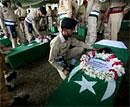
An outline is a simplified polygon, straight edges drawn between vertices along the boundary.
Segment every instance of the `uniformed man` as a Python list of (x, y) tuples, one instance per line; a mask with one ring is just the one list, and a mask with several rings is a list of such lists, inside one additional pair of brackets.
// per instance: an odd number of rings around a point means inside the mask
[(29, 14), (31, 10), (31, 6), (27, 6), (26, 10), (27, 14)]
[(52, 10), (51, 6), (48, 6), (47, 8), (47, 12), (48, 22), (48, 27), (50, 31), (52, 24)]
[(80, 26), (84, 26), (86, 23), (85, 24), (86, 19), (85, 21), (86, 15), (86, 10), (87, 4), (87, 0), (81, 0), (78, 5), (79, 5), (79, 9), (77, 15), (78, 13), (77, 18), (80, 23)]
[(42, 7), (41, 5), (41, 7), (32, 11), (30, 11), (30, 12), (26, 17), (24, 22), (25, 30), (26, 37), (28, 41), (29, 42), (31, 42), (35, 37), (36, 39), (36, 37), (41, 35), (39, 31), (38, 32), (37, 24), (41, 19), (41, 18), (45, 16), (47, 12), (46, 11), (45, 7)]
[(78, 0), (59, 0), (58, 14), (58, 19), (60, 23), (62, 19), (66, 17), (72, 18), (76, 18), (77, 16), (78, 11), (79, 7), (78, 4)]
[(104, 35), (105, 39), (118, 40), (118, 35), (121, 25), (122, 20), (125, 12), (124, 13), (124, 9), (127, 4), (123, 2), (121, 2), (118, 0), (114, 1), (116, 0), (111, 0), (110, 3), (110, 5), (105, 14), (105, 26)]
[(52, 19), (54, 23), (55, 21), (56, 25), (58, 23), (57, 16), (58, 14), (57, 7), (54, 7), (53, 11), (52, 9)]
[(20, 28), (20, 29), (24, 34), (24, 20), (27, 14), (26, 9), (23, 8), (21, 3), (19, 2), (16, 4), (17, 8), (15, 11), (15, 13), (18, 17)]
[[(101, 6), (103, 1), (104, 3), (104, 0), (91, 0), (93, 1), (88, 1), (88, 7), (87, 8), (89, 7), (91, 9), (88, 9), (89, 11), (86, 12), (89, 12), (90, 11), (89, 15), (90, 16), (86, 16), (87, 18), (88, 29), (87, 34), (85, 41), (89, 48), (91, 49), (92, 48), (92, 44), (94, 44), (97, 39), (97, 28), (98, 18), (100, 14), (100, 12)], [(88, 15), (88, 14), (89, 13), (85, 14)]]
[(84, 42), (80, 41), (73, 37), (73, 32), (75, 31), (75, 27), (77, 23), (78, 22), (71, 18), (64, 18), (62, 22), (61, 23), (61, 29), (59, 35), (57, 36), (51, 41), (50, 46), (51, 50), (50, 48), (49, 62), (56, 68), (60, 75), (62, 79), (65, 79), (67, 74), (72, 70), (68, 67), (68, 65), (67, 61), (73, 58), (75, 58), (80, 55), (81, 55), (82, 51), (83, 53), (84, 48), (86, 48), (86, 44)]
[(20, 35), (20, 32), (17, 25), (17, 22), (13, 9), (12, 9), (10, 0), (4, 0), (2, 1), (3, 7), (0, 8), (0, 25), (5, 35), (9, 36), (11, 40), (12, 44), (12, 47), (15, 48), (17, 44), (17, 35), (18, 35), (22, 43), (24, 40), (23, 36)]

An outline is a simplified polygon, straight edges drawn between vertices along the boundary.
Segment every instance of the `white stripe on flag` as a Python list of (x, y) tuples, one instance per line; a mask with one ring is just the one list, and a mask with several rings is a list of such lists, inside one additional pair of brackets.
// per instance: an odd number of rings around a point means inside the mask
[(120, 48), (127, 49), (127, 48), (123, 42), (121, 41), (108, 40), (102, 39), (104, 40), (101, 40), (95, 43), (96, 44), (110, 46)]

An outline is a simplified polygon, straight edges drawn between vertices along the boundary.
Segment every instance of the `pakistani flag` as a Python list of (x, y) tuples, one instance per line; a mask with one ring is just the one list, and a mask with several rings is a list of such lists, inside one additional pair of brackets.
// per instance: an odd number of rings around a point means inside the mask
[[(109, 107), (113, 106), (114, 102), (118, 92), (122, 78), (123, 77), (121, 77), (116, 80), (107, 81), (101, 80), (98, 78), (93, 78), (88, 75), (86, 75), (84, 71), (80, 68), (80, 64), (73, 69), (68, 77), (63, 81), (59, 87), (50, 97), (48, 102), (48, 106), (65, 107), (67, 106), (72, 107), (76, 106), (77, 107), (93, 107), (97, 106), (102, 107)], [(121, 56), (120, 53), (117, 52), (116, 54), (120, 60), (123, 59), (122, 61), (126, 63), (127, 60), (125, 59), (128, 59), (128, 50), (122, 46), (115, 47), (104, 44), (102, 46), (102, 40), (100, 45), (100, 43), (94, 45), (94, 47), (99, 46), (100, 48), (106, 46), (104, 47), (108, 47), (115, 51), (116, 50), (120, 51), (122, 54)], [(121, 43), (116, 42), (116, 46)]]

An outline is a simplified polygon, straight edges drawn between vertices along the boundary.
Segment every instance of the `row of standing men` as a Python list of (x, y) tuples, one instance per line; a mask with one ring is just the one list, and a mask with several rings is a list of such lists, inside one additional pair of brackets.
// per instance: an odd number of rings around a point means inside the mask
[[(3, 0), (3, 7), (1, 7), (0, 16), (0, 24), (3, 31), (6, 35), (10, 35), (11, 41), (12, 41), (12, 45), (13, 49), (16, 46), (17, 42), (17, 34), (19, 37), (21, 42), (25, 42), (26, 40), (29, 42), (35, 38), (41, 35), (38, 29), (38, 26), (42, 26), (44, 25), (43, 18), (40, 17), (43, 17), (48, 16), (48, 23), (49, 29), (50, 29), (53, 23), (53, 21), (55, 21), (58, 25), (63, 18), (66, 17), (74, 18), (74, 19), (78, 20), (80, 26), (87, 26), (88, 29), (87, 34), (85, 41), (91, 49), (91, 45), (97, 40), (97, 31), (102, 32), (104, 28), (104, 38), (107, 39), (118, 40), (118, 34), (124, 14), (126, 14), (129, 8), (130, 8), (128, 4), (123, 2), (119, 2), (118, 0), (111, 0), (107, 1), (103, 0), (59, 0), (59, 4), (58, 8), (57, 15), (55, 15), (51, 12), (51, 8), (50, 5), (47, 12), (46, 8), (42, 7), (35, 9), (29, 13), (27, 13), (20, 3), (17, 3), (18, 9), (14, 11), (11, 6), (11, 2), (4, 2)], [(52, 17), (58, 17), (58, 22), (57, 19)], [(7, 1), (11, 1), (9, 0), (4, 0)], [(54, 20), (53, 20), (51, 19), (56, 19)], [(15, 25), (19, 24), (18, 25), (18, 26)]]
[(3, 0), (2, 3), (2, 7), (0, 7), (0, 26), (4, 34), (9, 37), (12, 43), (12, 48), (15, 48), (17, 44), (18, 38), (20, 39), (20, 43), (29, 42), (30, 42), (36, 38), (37, 37), (42, 35), (40, 31), (39, 30), (40, 26), (43, 25), (44, 18), (48, 18), (46, 17), (47, 12), (45, 7), (42, 6), (38, 8), (32, 9), (27, 13), (26, 9), (22, 7), (22, 6), (20, 2), (17, 3), (17, 8), (18, 9), (14, 10), (11, 5), (11, 1), (9, 0)]
[(65, 17), (69, 17), (77, 19), (80, 23), (78, 23), (82, 26), (86, 26), (88, 28), (87, 35), (85, 41), (91, 49), (91, 45), (97, 40), (97, 32), (103, 32), (104, 34), (104, 38), (107, 39), (114, 40), (118, 40), (118, 35), (121, 25), (122, 19), (123, 21), (123, 16), (129, 11), (130, 7), (129, 3), (123, 1), (115, 0), (59, 0), (59, 4), (58, 13), (59, 18), (62, 19)]

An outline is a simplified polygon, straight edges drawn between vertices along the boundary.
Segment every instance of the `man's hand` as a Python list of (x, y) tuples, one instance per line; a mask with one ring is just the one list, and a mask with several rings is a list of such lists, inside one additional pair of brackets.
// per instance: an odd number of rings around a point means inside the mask
[(66, 69), (64, 69), (63, 72), (66, 76), (67, 75), (69, 74), (69, 71)]
[(3, 51), (1, 52), (5, 54), (10, 52), (12, 48), (10, 47), (5, 47), (4, 45), (0, 45), (0, 50)]
[(7, 29), (5, 28), (3, 31), (3, 33), (7, 36), (9, 36), (9, 33)]

